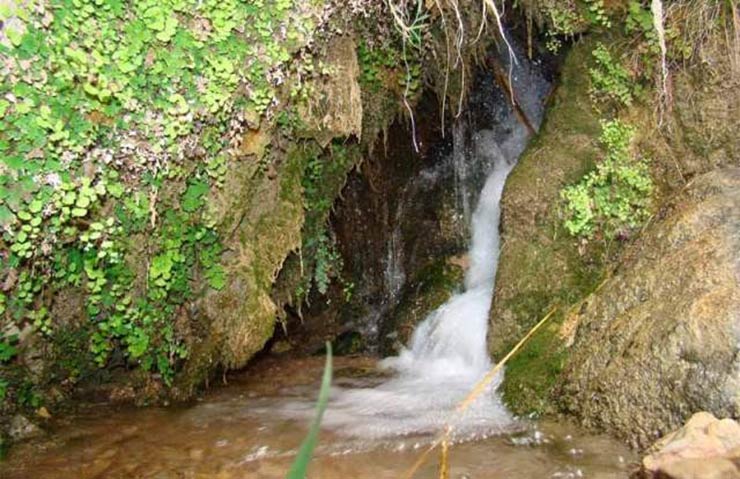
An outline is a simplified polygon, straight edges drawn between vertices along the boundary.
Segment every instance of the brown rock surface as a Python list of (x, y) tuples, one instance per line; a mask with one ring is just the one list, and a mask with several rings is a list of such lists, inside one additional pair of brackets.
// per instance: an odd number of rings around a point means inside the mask
[(640, 239), (625, 251), (623, 264), (598, 292), (588, 299), (578, 313), (575, 340), (561, 381), (558, 400), (564, 410), (580, 418), (585, 425), (609, 430), (641, 446), (647, 445), (666, 432), (680, 426), (694, 411), (707, 410), (721, 417), (738, 417), (740, 413), (740, 259), (740, 168), (727, 168), (699, 176), (662, 210)]

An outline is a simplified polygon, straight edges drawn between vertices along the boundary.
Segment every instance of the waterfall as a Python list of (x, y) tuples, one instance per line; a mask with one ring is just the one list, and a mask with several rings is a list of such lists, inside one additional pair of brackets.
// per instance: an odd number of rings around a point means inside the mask
[[(505, 151), (523, 149), (526, 135), (516, 134), (507, 138), (507, 142), (519, 142), (520, 148), (503, 148), (496, 142), (492, 131), (481, 131), (475, 139), (477, 154), (489, 155), (493, 165), (478, 200), (478, 204), (472, 216), (472, 241), (469, 249), (470, 265), (465, 278), (465, 290), (453, 296), (424, 320), (415, 330), (409, 346), (399, 356), (385, 359), (380, 365), (395, 372), (395, 376), (372, 388), (345, 389), (335, 388), (325, 420), (327, 426), (343, 434), (366, 438), (382, 438), (436, 432), (447, 424), (455, 407), (491, 367), (486, 346), (488, 313), (492, 297), (499, 247), (500, 200), (505, 180), (517, 156), (506, 156)], [(463, 434), (500, 430), (512, 423), (512, 418), (493, 392), (499, 380), (456, 422), (456, 433)]]
[(403, 374), (429, 376), (433, 379), (439, 376), (482, 376), (490, 367), (486, 344), (486, 337), (489, 307), (491, 302), (499, 249), (499, 233), (498, 229), (500, 214), (499, 204), (505, 180), (513, 164), (501, 154), (493, 142), (492, 149), (495, 160), (493, 169), (487, 178), (472, 219), (472, 241), (469, 250), (470, 265), (465, 278), (465, 291), (454, 296), (425, 319), (414, 332), (410, 346), (397, 357), (384, 360), (383, 365), (397, 370)]
[[(453, 130), (453, 151), (449, 159), (455, 170), (455, 186), (460, 212), (470, 224), (469, 265), (462, 290), (429, 315), (417, 326), (408, 345), (398, 356), (385, 359), (379, 365), (393, 374), (371, 387), (334, 387), (323, 425), (342, 435), (367, 439), (390, 438), (435, 433), (454, 421), (454, 435), (469, 437), (498, 432), (512, 425), (513, 419), (495, 392), (502, 378), (502, 372), (464, 413), (455, 415), (456, 407), (492, 367), (487, 348), (488, 318), (498, 263), (500, 203), (506, 178), (529, 140), (529, 131), (511, 107), (511, 94), (497, 88), (490, 77), (480, 83), (485, 86), (473, 92), (470, 103), (476, 113), (459, 119)], [(520, 110), (536, 128), (540, 124), (549, 83), (543, 76), (540, 66), (520, 55), (520, 63), (513, 68), (511, 83), (516, 91)], [(477, 199), (470, 194), (483, 177), (476, 174), (477, 170), (486, 177)], [(402, 238), (391, 238), (393, 249), (401, 247)], [(471, 215), (468, 205), (473, 203), (477, 205)]]

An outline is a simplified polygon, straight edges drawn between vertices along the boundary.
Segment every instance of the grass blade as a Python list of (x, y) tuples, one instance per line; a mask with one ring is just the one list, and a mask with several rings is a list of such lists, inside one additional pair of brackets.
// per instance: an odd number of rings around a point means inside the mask
[(289, 471), (286, 479), (304, 479), (312, 454), (317, 442), (322, 418), (328, 402), (332, 375), (332, 352), (331, 343), (326, 343), (327, 352), (326, 361), (319, 394), (316, 407), (316, 415), (307, 434)]

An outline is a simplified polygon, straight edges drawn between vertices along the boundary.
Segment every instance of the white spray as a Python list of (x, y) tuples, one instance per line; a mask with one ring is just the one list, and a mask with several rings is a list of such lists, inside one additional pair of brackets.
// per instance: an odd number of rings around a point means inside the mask
[[(439, 432), (453, 420), (457, 437), (499, 432), (510, 426), (514, 420), (495, 392), (503, 376), (496, 378), (486, 391), (461, 415), (455, 415), (456, 407), (467, 395), (492, 366), (487, 349), (488, 317), (494, 286), (499, 253), (500, 200), (507, 176), (526, 145), (529, 133), (507, 105), (508, 98), (498, 91), (499, 98), (492, 103), (490, 130), (479, 130), (472, 136), (473, 148), (465, 148), (464, 134), (454, 135), (453, 164), (465, 168), (467, 162), (490, 165), (486, 180), (471, 219), (472, 238), (468, 253), (469, 263), (462, 292), (453, 296), (424, 320), (414, 332), (408, 347), (397, 356), (383, 360), (380, 365), (393, 371), (393, 377), (371, 388), (335, 388), (323, 422), (326, 426), (344, 435), (368, 439), (389, 438)], [(520, 106), (528, 115), (532, 124), (539, 125), (549, 84), (540, 74), (535, 64), (525, 61), (514, 68), (513, 84), (519, 94)]]
[[(326, 426), (348, 435), (367, 438), (377, 438), (429, 433), (441, 430), (451, 418), (455, 407), (491, 367), (486, 345), (487, 326), (499, 251), (499, 204), (505, 180), (516, 158), (504, 154), (503, 150), (521, 150), (525, 141), (524, 134), (513, 134), (506, 141), (518, 143), (515, 148), (503, 148), (496, 144), (491, 131), (481, 131), (476, 139), (476, 154), (489, 155), (493, 167), (486, 180), (472, 219), (472, 239), (469, 251), (470, 266), (466, 274), (464, 291), (451, 297), (447, 302), (429, 315), (415, 330), (409, 346), (399, 356), (383, 360), (381, 365), (397, 372), (396, 376), (373, 388), (359, 389), (335, 389), (325, 420)], [(456, 433), (463, 434), (500, 430), (510, 424), (512, 419), (494, 392), (496, 382), (456, 423)]]

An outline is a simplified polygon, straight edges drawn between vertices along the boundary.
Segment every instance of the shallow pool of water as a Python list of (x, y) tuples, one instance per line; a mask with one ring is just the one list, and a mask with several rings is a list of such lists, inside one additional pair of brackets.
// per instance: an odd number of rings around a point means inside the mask
[[(228, 386), (213, 390), (200, 400), (188, 406), (143, 409), (117, 408), (108, 405), (86, 406), (73, 416), (53, 422), (48, 437), (14, 447), (6, 463), (0, 464), (0, 477), (9, 479), (32, 478), (36, 479), (151, 478), (277, 479), (283, 478), (306, 431), (307, 420), (287, 417), (284, 413), (285, 405), (314, 401), (323, 364), (322, 357), (298, 360), (265, 359), (246, 374), (233, 376)], [(624, 478), (636, 458), (626, 446), (608, 437), (589, 434), (570, 425), (557, 423), (522, 421), (497, 435), (467, 438), (450, 448), (450, 479), (515, 478)], [(315, 479), (366, 478), (370, 479), (401, 478), (433, 438), (429, 434), (380, 439), (351, 438), (336, 430), (323, 430), (308, 476)], [(367, 386), (377, 382), (378, 374), (370, 358), (336, 358), (334, 385), (349, 387)], [(435, 478), (439, 476), (436, 451), (414, 478)]]

